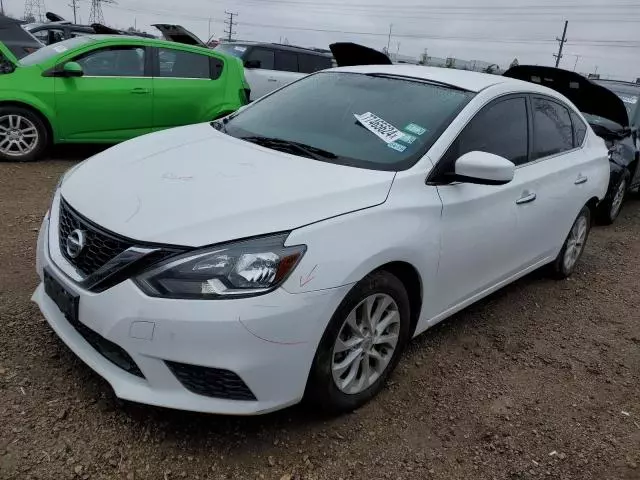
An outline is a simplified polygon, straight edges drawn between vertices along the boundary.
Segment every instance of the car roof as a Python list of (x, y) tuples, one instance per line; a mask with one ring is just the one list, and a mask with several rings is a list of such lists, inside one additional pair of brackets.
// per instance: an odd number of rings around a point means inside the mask
[(221, 42), (221, 44), (226, 45), (253, 46), (267, 47), (285, 51), (313, 54), (321, 56), (331, 57), (332, 55), (330, 50), (314, 48), (310, 48), (292, 45), (269, 42), (241, 41), (233, 41), (231, 42)]
[(550, 89), (526, 82), (497, 75), (448, 68), (430, 67), (420, 65), (404, 64), (395, 64), (391, 65), (365, 65), (346, 67), (338, 67), (330, 71), (366, 74), (382, 74), (406, 77), (433, 81), (446, 84), (476, 93), (491, 86), (501, 84), (510, 84), (524, 91), (538, 91), (557, 96), (557, 94)]
[(111, 40), (120, 42), (124, 41), (125, 43), (131, 41), (137, 43), (147, 44), (151, 43), (158, 46), (164, 46), (172, 48), (177, 46), (181, 48), (193, 49), (213, 53), (212, 49), (195, 45), (191, 45), (162, 39), (142, 37), (131, 35), (90, 34), (82, 37), (87, 38), (97, 42), (111, 41)]

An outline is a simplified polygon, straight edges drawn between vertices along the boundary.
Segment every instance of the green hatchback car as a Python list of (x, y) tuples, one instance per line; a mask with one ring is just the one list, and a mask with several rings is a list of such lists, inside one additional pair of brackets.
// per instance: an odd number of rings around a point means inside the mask
[(27, 161), (38, 159), (50, 144), (73, 143), (115, 143), (158, 130), (217, 119), (230, 113), (247, 103), (249, 93), (242, 63), (239, 59), (205, 48), (167, 41), (126, 36), (91, 35), (74, 38), (42, 48), (18, 60), (4, 44), (0, 43), (0, 160)]

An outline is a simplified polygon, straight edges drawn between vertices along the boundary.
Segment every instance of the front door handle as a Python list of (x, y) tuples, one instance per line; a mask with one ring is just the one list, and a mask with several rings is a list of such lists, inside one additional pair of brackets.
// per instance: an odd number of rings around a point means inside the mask
[(149, 94), (151, 90), (148, 88), (133, 88), (131, 91), (132, 94)]
[(519, 204), (524, 204), (529, 203), (534, 201), (537, 197), (535, 193), (527, 193), (525, 192), (522, 197), (517, 200), (516, 199), (516, 204), (521, 205)]
[(582, 176), (581, 173), (575, 181), (574, 184), (577, 185), (583, 184), (587, 182), (588, 181), (588, 177), (584, 176)]

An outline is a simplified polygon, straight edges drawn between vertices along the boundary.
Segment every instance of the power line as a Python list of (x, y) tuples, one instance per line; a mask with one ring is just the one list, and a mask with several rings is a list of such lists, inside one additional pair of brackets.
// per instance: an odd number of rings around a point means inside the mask
[(102, 3), (109, 4), (116, 4), (115, 0), (91, 0), (91, 8), (89, 16), (89, 23), (92, 24), (94, 23), (105, 24), (104, 17), (102, 10)]
[(568, 25), (568, 21), (565, 21), (564, 26), (563, 35), (562, 33), (562, 38), (557, 38), (556, 36), (556, 39), (559, 43), (559, 48), (558, 53), (553, 55), (556, 59), (556, 62), (555, 67), (558, 68), (559, 66), (560, 61), (562, 57), (562, 52), (564, 45), (567, 41), (566, 36)]
[(233, 29), (234, 25), (238, 23), (234, 23), (234, 16), (238, 16), (238, 13), (231, 12), (225, 11), (225, 14), (228, 15), (228, 19), (223, 22), (228, 25), (228, 30), (224, 29), (224, 33), (228, 34), (228, 41), (231, 42), (232, 40), (232, 36), (236, 33)]

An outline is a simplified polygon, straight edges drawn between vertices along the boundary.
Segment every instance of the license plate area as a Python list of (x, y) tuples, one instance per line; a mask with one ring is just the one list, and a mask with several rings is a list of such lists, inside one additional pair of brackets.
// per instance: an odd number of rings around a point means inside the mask
[(73, 325), (76, 326), (78, 322), (79, 301), (79, 297), (65, 288), (46, 268), (44, 271), (44, 286), (45, 292), (62, 312), (67, 320)]

